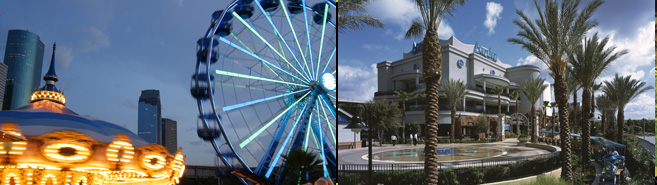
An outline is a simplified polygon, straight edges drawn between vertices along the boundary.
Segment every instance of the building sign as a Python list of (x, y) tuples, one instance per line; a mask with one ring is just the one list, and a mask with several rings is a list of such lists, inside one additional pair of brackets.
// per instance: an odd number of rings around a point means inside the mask
[(488, 49), (480, 45), (476, 44), (475, 45), (474, 52), (480, 54), (485, 57), (489, 58), (496, 62), (498, 59), (496, 54), (491, 51), (491, 49)]
[(457, 66), (458, 68), (462, 68), (464, 65), (464, 64), (463, 60), (458, 60), (457, 62)]
[(422, 42), (420, 43), (415, 43), (414, 41), (412, 51), (413, 54), (417, 54), (417, 53), (422, 51)]

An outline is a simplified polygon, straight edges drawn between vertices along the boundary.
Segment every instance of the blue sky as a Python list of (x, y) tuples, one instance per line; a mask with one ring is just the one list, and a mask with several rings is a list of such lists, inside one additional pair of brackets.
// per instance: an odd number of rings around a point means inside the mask
[[(380, 0), (373, 2), (367, 6), (368, 14), (378, 18), (387, 26), (383, 29), (367, 28), (358, 32), (352, 32), (339, 34), (338, 82), (339, 88), (339, 98), (363, 100), (370, 100), (377, 90), (376, 69), (375, 64), (386, 60), (395, 61), (402, 58), (402, 53), (411, 51), (413, 42), (420, 42), (422, 38), (404, 39), (403, 35), (408, 28), (412, 20), (419, 15), (412, 0)], [(465, 5), (457, 8), (453, 16), (446, 16), (439, 30), (439, 38), (444, 39), (454, 36), (461, 41), (468, 44), (477, 43), (492, 49), (503, 63), (513, 66), (529, 64), (541, 65), (541, 77), (553, 83), (547, 72), (547, 68), (535, 57), (518, 45), (507, 42), (509, 38), (515, 37), (520, 29), (511, 22), (518, 17), (515, 10), (522, 11), (532, 19), (539, 17), (533, 1), (515, 0), (513, 1), (467, 1)], [(615, 61), (599, 78), (598, 82), (610, 80), (616, 72), (624, 76), (630, 75), (634, 78), (644, 81), (651, 86), (654, 82), (654, 69), (655, 64), (654, 43), (654, 30), (655, 20), (653, 16), (655, 1), (648, 0), (638, 1), (606, 1), (593, 15), (593, 19), (598, 19), (599, 25), (586, 34), (590, 36), (597, 31), (601, 37), (607, 36), (611, 38), (609, 43), (616, 46), (618, 50), (627, 49), (630, 53)], [(628, 104), (625, 110), (626, 119), (654, 119), (654, 91), (649, 91), (640, 95)], [(591, 1), (585, 0), (580, 5), (580, 9)], [(581, 100), (581, 90), (579, 95)]]
[[(57, 85), (67, 95), (67, 107), (81, 115), (85, 115), (121, 125), (137, 133), (137, 106), (141, 91), (147, 89), (160, 89), (163, 118), (175, 119), (178, 124), (178, 146), (183, 147), (183, 154), (187, 156), (186, 164), (216, 164), (215, 153), (211, 145), (197, 137), (198, 106), (190, 94), (190, 83), (196, 63), (196, 41), (203, 36), (210, 25), (211, 15), (216, 10), (224, 9), (229, 1), (205, 0), (193, 0), (100, 1), (72, 0), (51, 1), (42, 0), (38, 1), (0, 1), (0, 51), (3, 57), (8, 30), (13, 29), (26, 29), (39, 35), (46, 46), (42, 74), (47, 72), (51, 55), (53, 42), (57, 42), (56, 64), (59, 81)], [(324, 59), (332, 51), (325, 48), (323, 52)], [(252, 116), (245, 112), (244, 117), (260, 118), (263, 116)], [(331, 72), (336, 67), (330, 67)]]

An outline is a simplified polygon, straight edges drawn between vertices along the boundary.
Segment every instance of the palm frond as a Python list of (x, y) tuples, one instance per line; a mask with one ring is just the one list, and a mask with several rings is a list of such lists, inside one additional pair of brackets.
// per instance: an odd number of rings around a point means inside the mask
[(407, 39), (414, 38), (419, 38), (423, 36), (425, 28), (419, 21), (419, 20), (415, 19), (411, 24), (408, 30), (405, 35), (406, 40)]

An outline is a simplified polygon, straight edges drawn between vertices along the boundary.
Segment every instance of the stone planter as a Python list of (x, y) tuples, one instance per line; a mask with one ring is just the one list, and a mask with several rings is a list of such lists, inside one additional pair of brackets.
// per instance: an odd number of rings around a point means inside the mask
[(523, 137), (519, 137), (518, 140), (519, 141), (518, 145), (521, 146), (525, 146), (530, 139), (530, 138)]

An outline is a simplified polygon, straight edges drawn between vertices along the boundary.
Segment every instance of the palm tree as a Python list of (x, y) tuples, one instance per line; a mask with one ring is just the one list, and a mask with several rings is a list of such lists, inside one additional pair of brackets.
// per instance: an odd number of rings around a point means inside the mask
[(592, 38), (585, 39), (583, 47), (580, 47), (576, 49), (570, 60), (571, 68), (573, 76), (578, 80), (582, 90), (582, 119), (581, 119), (583, 159), (585, 161), (589, 161), (591, 156), (590, 147), (591, 147), (590, 134), (591, 123), (587, 120), (588, 115), (592, 113), (591, 94), (595, 81), (611, 62), (628, 53), (628, 51), (624, 50), (617, 52), (613, 51), (617, 48), (613, 46), (606, 47), (610, 37), (606, 37), (601, 40), (597, 39), (599, 34), (595, 33)]
[(554, 131), (554, 124), (556, 120), (555, 119), (556, 113), (555, 115), (555, 110), (553, 110), (557, 107), (557, 103), (555, 102), (550, 102), (550, 107), (551, 107), (553, 112), (552, 113), (552, 126), (551, 124), (552, 128), (553, 126), (552, 131)]
[(413, 96), (409, 93), (404, 91), (395, 91), (394, 93), (397, 97), (401, 99), (402, 103), (402, 143), (405, 143), (405, 128), (406, 108), (405, 104), (408, 99), (412, 97)]
[(322, 161), (317, 159), (317, 156), (311, 152), (305, 151), (302, 149), (292, 149), (287, 156), (282, 156), (285, 160), (285, 175), (286, 179), (284, 179), (283, 184), (303, 184), (317, 179), (322, 176), (321, 172), (317, 170), (319, 165), (321, 165)]
[(522, 18), (513, 22), (521, 28), (517, 35), (520, 38), (510, 38), (509, 42), (519, 44), (543, 62), (547, 66), (550, 71), (550, 76), (554, 79), (555, 85), (555, 98), (559, 104), (560, 134), (563, 142), (561, 146), (562, 152), (562, 169), (561, 178), (572, 183), (572, 165), (569, 133), (568, 112), (567, 106), (568, 102), (568, 87), (565, 80), (565, 76), (568, 63), (568, 57), (581, 41), (583, 35), (589, 30), (599, 24), (594, 20), (589, 20), (596, 9), (602, 4), (602, 0), (594, 0), (578, 13), (578, 7), (581, 0), (563, 0), (561, 6), (554, 0), (545, 0), (545, 10), (541, 10), (539, 3), (535, 0), (535, 4), (540, 18), (535, 20), (530, 20), (521, 9), (515, 12)]
[(446, 83), (442, 84), (442, 88), (450, 103), (451, 107), (451, 124), (450, 139), (452, 142), (455, 138), (456, 110), (456, 106), (464, 97), (466, 93), (467, 93), (465, 84), (460, 80), (458, 80), (448, 79)]
[(437, 140), (439, 100), (438, 91), (442, 74), (442, 56), (440, 43), (438, 36), (438, 28), (445, 14), (453, 14), (457, 5), (463, 5), (466, 0), (443, 0), (439, 1), (433, 0), (415, 0), (421, 19), (414, 20), (405, 35), (407, 39), (413, 37), (417, 38), (422, 36), (422, 32), (425, 30), (422, 51), (422, 68), (427, 90), (427, 106), (425, 110), (425, 127), (427, 131), (425, 147), (425, 184), (438, 184), (438, 165), (436, 149), (437, 145)]
[(594, 84), (591, 89), (591, 104), (592, 110), (591, 108), (591, 113), (594, 113), (595, 111), (594, 107), (595, 108), (596, 107), (595, 102), (595, 91), (597, 91), (601, 89), (603, 84), (601, 83), (596, 83), (598, 84)]
[(530, 78), (526, 80), (525, 79), (524, 85), (521, 89), (530, 102), (531, 103), (530, 120), (532, 124), (531, 123), (531, 128), (532, 132), (530, 133), (532, 142), (537, 142), (537, 138), (536, 131), (534, 131), (534, 130), (536, 126), (535, 113), (535, 105), (538, 100), (541, 96), (545, 89), (547, 89), (548, 85), (544, 85), (544, 80), (538, 77), (534, 78)]
[(646, 83), (641, 81), (629, 78), (632, 76), (621, 77), (616, 74), (614, 79), (610, 82), (605, 80), (605, 85), (603, 88), (603, 90), (606, 94), (614, 103), (616, 108), (618, 108), (617, 117), (618, 135), (617, 142), (622, 143), (623, 139), (624, 110), (625, 107), (629, 102), (640, 94), (649, 90), (653, 88), (652, 86), (646, 86)]
[[(546, 125), (547, 120), (548, 122), (547, 112), (546, 112), (548, 107), (549, 107), (550, 102), (548, 101), (543, 101), (543, 107), (542, 105), (543, 110), (543, 114), (542, 118), (541, 125)], [(539, 127), (539, 131), (540, 129), (542, 127)]]
[(571, 118), (569, 119), (573, 120), (571, 129), (575, 132), (576, 132), (578, 124), (577, 120), (578, 104), (577, 97), (577, 93), (581, 88), (579, 80), (578, 81), (573, 73), (572, 69), (569, 68), (567, 73), (566, 76), (566, 82), (569, 88), (568, 91), (569, 94), (573, 93), (573, 113)]
[(338, 20), (338, 32), (343, 33), (349, 31), (358, 31), (367, 26), (380, 28), (384, 28), (384, 24), (380, 22), (377, 18), (372, 17), (363, 13), (366, 11), (365, 5), (371, 1), (369, 0), (344, 0), (339, 3)]
[[(502, 94), (504, 90), (503, 88), (499, 86), (495, 86), (492, 90), (492, 92), (498, 96), (498, 118), (501, 114), (501, 94)], [(503, 123), (500, 123), (498, 120), (497, 126), (503, 126)], [(503, 133), (499, 133), (497, 134), (501, 134)]]
[(606, 127), (606, 114), (607, 110), (613, 109), (613, 101), (606, 95), (602, 95), (597, 97), (596, 98), (597, 103), (596, 105), (596, 109), (597, 109), (601, 112), (602, 116), (601, 120), (602, 126), (602, 135), (606, 134), (605, 133)]
[[(520, 113), (519, 112), (518, 101), (519, 95), (518, 91), (514, 91), (509, 95), (510, 97), (510, 98), (514, 99), (516, 103), (516, 114)], [(516, 129), (518, 133), (517, 132), (518, 136), (520, 134), (519, 121), (520, 120), (516, 120), (516, 123), (517, 129)]]

